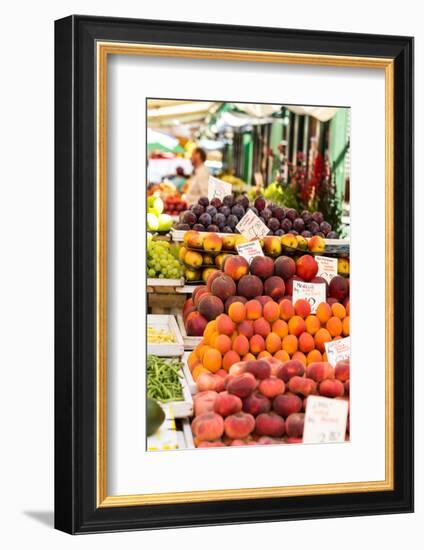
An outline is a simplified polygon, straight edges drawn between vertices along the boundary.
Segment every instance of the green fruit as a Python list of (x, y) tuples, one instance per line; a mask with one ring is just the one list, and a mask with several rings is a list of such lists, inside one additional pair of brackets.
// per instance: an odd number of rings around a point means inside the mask
[(147, 226), (149, 231), (157, 231), (159, 226), (159, 222), (158, 219), (155, 214), (151, 213), (148, 213), (147, 216)]
[(173, 221), (171, 217), (167, 214), (160, 214), (158, 218), (159, 227), (158, 228), (159, 231), (169, 231), (173, 225)]
[(163, 410), (157, 402), (152, 399), (148, 397), (147, 400), (147, 420), (146, 422), (147, 436), (153, 435), (159, 428), (165, 420), (165, 414)]
[(148, 199), (148, 213), (150, 213), (154, 214), (158, 216), (163, 213), (164, 208), (164, 204), (161, 198), (160, 197), (150, 196)]

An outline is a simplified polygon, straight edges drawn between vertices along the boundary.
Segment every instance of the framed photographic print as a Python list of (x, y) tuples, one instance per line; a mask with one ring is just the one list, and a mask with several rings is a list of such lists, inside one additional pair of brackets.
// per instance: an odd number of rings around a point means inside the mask
[(70, 16), (55, 23), (55, 526), (61, 531), (79, 533), (408, 512), (413, 510), (413, 38), (402, 37), (78, 16)]

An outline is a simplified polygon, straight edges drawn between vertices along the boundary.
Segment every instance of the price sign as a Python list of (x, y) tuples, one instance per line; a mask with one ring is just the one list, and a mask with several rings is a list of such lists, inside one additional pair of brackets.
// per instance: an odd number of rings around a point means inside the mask
[(256, 239), (260, 239), (268, 234), (270, 230), (262, 221), (253, 211), (249, 210), (242, 218), (239, 222), (236, 227), (241, 234), (250, 240)]
[(231, 184), (219, 179), (209, 175), (208, 186), (208, 199), (211, 200), (214, 198), (218, 198), (221, 200), (226, 196), (232, 194), (232, 188)]
[(337, 272), (338, 265), (337, 258), (331, 258), (323, 256), (316, 255), (315, 259), (318, 265), (318, 271), (317, 275), (325, 279), (329, 284), (333, 277), (337, 275), (338, 271)]
[(259, 256), (264, 256), (262, 249), (260, 245), (259, 241), (255, 240), (250, 242), (241, 244), (236, 246), (237, 251), (239, 255), (243, 257), (250, 263), (254, 257)]
[(312, 283), (294, 280), (293, 283), (293, 289), (292, 300), (294, 305), (298, 299), (304, 299), (308, 301), (310, 305), (312, 313), (315, 313), (317, 308), (319, 304), (326, 301), (326, 287), (325, 283)]
[(341, 360), (350, 359), (350, 337), (346, 337), (341, 339), (330, 342), (324, 343), (327, 356), (327, 359), (330, 364), (334, 366)]
[(348, 411), (348, 402), (344, 400), (338, 400), (312, 395), (307, 398), (304, 423), (303, 443), (340, 443), (345, 441), (345, 437)]

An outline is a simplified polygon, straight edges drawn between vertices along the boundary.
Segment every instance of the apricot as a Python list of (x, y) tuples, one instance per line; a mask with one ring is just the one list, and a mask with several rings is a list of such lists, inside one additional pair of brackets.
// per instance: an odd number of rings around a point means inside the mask
[(255, 433), (259, 435), (274, 437), (282, 437), (285, 432), (285, 423), (283, 418), (274, 412), (270, 412), (268, 413), (263, 413), (259, 414), (256, 418), (255, 425)]
[(209, 321), (214, 319), (224, 312), (224, 307), (223, 303), (221, 299), (215, 296), (211, 295), (205, 295), (201, 296), (198, 307), (198, 311)]
[(223, 417), (226, 417), (230, 415), (241, 411), (243, 406), (241, 399), (237, 396), (224, 391), (219, 393), (215, 399), (213, 407), (214, 412), (215, 412)]
[(246, 311), (246, 318), (249, 320), (254, 320), (259, 319), (262, 315), (262, 306), (258, 300), (253, 299), (248, 301), (245, 305)]
[(197, 382), (198, 378), (199, 378), (200, 374), (205, 373), (209, 373), (211, 372), (200, 364), (195, 367), (192, 372), (192, 376), (194, 381)]
[(249, 396), (243, 399), (243, 411), (257, 417), (258, 414), (269, 412), (271, 409), (271, 402), (266, 396), (261, 394), (256, 391)]
[(258, 334), (254, 334), (250, 339), (250, 352), (256, 355), (265, 349), (265, 342), (264, 338), (260, 335)]
[(330, 297), (334, 298), (341, 303), (345, 299), (349, 292), (349, 280), (341, 276), (337, 275), (330, 280), (329, 287), (329, 293)]
[(316, 310), (316, 316), (322, 325), (325, 325), (332, 315), (332, 310), (330, 305), (326, 302), (321, 302), (318, 306)]
[(224, 307), (225, 311), (227, 314), (229, 313), (229, 309), (232, 304), (238, 302), (243, 304), (247, 302), (247, 299), (243, 297), (235, 295), (236, 296), (231, 296), (225, 300)]
[(308, 254), (305, 254), (299, 258), (296, 262), (296, 275), (301, 278), (305, 281), (309, 281), (314, 278), (317, 274), (318, 270), (318, 265), (314, 257)]
[(266, 338), (271, 331), (271, 327), (269, 322), (265, 319), (265, 318), (261, 317), (260, 318), (255, 320), (254, 323), (254, 333), (257, 334), (261, 335), (262, 337)]
[(334, 316), (342, 320), (346, 317), (346, 310), (342, 303), (334, 302), (331, 306), (333, 316)]
[(226, 387), (227, 391), (232, 394), (236, 395), (241, 398), (244, 398), (248, 396), (253, 392), (257, 385), (257, 382), (253, 375), (249, 373), (244, 373), (237, 376), (230, 380)]
[(224, 421), (221, 416), (213, 412), (208, 412), (195, 417), (191, 425), (193, 434), (199, 442), (202, 441), (213, 441), (221, 438), (224, 432)]
[(223, 267), (224, 269), (224, 273), (230, 276), (234, 281), (238, 281), (241, 277), (249, 273), (249, 264), (245, 258), (241, 256), (237, 255), (230, 255), (226, 259)]
[(261, 381), (258, 388), (260, 393), (265, 396), (271, 399), (275, 397), (280, 394), (283, 394), (285, 390), (285, 385), (282, 379), (275, 377), (270, 377)]
[(315, 362), (319, 362), (322, 361), (323, 357), (320, 351), (316, 349), (314, 349), (308, 353), (306, 358), (307, 364), (308, 365), (311, 363)]
[(244, 439), (254, 430), (255, 426), (255, 421), (254, 417), (250, 414), (243, 412), (239, 412), (229, 416), (225, 419), (224, 424), (225, 434), (229, 437), (233, 439)]
[(333, 380), (327, 379), (322, 381), (319, 385), (319, 391), (320, 395), (327, 397), (340, 397), (344, 395), (344, 384), (339, 380), (335, 379)]
[(350, 316), (347, 316), (343, 319), (342, 324), (342, 333), (345, 337), (350, 335)]
[(207, 350), (212, 349), (211, 346), (204, 344), (200, 344), (196, 349), (196, 353), (200, 360), (203, 361), (203, 358)]
[(200, 360), (196, 354), (195, 351), (192, 351), (189, 355), (187, 359), (187, 363), (190, 370), (191, 371), (192, 371), (194, 367), (200, 364), (201, 364)]
[(223, 313), (216, 318), (216, 327), (219, 334), (224, 334), (228, 336), (230, 336), (234, 333), (235, 327), (234, 323), (229, 316)]
[(213, 295), (219, 298), (224, 302), (228, 297), (236, 295), (236, 285), (233, 279), (229, 276), (225, 274), (222, 274), (214, 280), (211, 286), (211, 291)]
[(221, 368), (222, 364), (222, 354), (216, 349), (211, 348), (205, 352), (202, 362), (204, 367), (208, 369), (211, 372), (216, 372)]
[(326, 328), (332, 337), (339, 336), (342, 332), (342, 321), (337, 317), (333, 316), (328, 320), (326, 324)]
[(292, 359), (293, 360), (288, 361), (281, 366), (277, 371), (277, 377), (281, 379), (286, 383), (294, 376), (302, 377), (305, 371), (304, 365), (300, 361)]
[(292, 392), (296, 394), (300, 394), (306, 397), (307, 395), (315, 394), (317, 389), (317, 385), (315, 381), (309, 378), (305, 378), (297, 376), (295, 376), (289, 379), (288, 385), (288, 389)]
[(222, 360), (222, 367), (228, 372), (230, 368), (234, 363), (238, 363), (240, 361), (240, 357), (237, 352), (233, 350), (228, 350), (225, 354)]
[(316, 382), (320, 382), (326, 379), (334, 379), (335, 374), (334, 369), (330, 363), (326, 362), (315, 362), (309, 364), (306, 369), (306, 377), (310, 378)]
[(218, 334), (214, 339), (213, 343), (213, 347), (216, 349), (223, 355), (229, 351), (231, 349), (232, 345), (231, 339), (226, 335), (224, 334)]
[(296, 314), (295, 313), (293, 305), (289, 299), (285, 298), (279, 303), (280, 314), (280, 318), (285, 321), (287, 321), (292, 317)]
[(243, 303), (239, 302), (235, 302), (230, 305), (230, 306), (228, 310), (228, 314), (232, 321), (236, 323), (240, 323), (246, 319), (246, 309)]
[(296, 335), (294, 336), (299, 336), (306, 330), (306, 326), (305, 322), (303, 318), (297, 315), (294, 315), (288, 322), (288, 326), (289, 334)]
[(198, 416), (202, 414), (214, 411), (214, 404), (218, 394), (216, 391), (203, 391), (196, 394), (193, 398), (194, 415)]
[(249, 339), (253, 336), (254, 332), (254, 321), (252, 320), (247, 320), (247, 319), (238, 324), (237, 329), (239, 334), (243, 334), (245, 336)]
[(253, 361), (257, 358), (250, 352), (243, 356), (243, 361), (246, 362)]
[(269, 257), (265, 256), (255, 256), (250, 263), (250, 273), (264, 280), (270, 277), (274, 274), (274, 264), (273, 260)]
[(294, 306), (295, 314), (305, 319), (309, 316), (311, 312), (311, 308), (309, 302), (304, 299), (300, 299), (295, 302)]
[(303, 438), (304, 421), (304, 417), (305, 417), (304, 413), (296, 412), (291, 414), (287, 417), (285, 422), (286, 432), (289, 437), (294, 438)]
[(325, 351), (325, 345), (323, 345), (327, 342), (329, 342), (332, 340), (331, 335), (327, 329), (322, 328), (317, 331), (317, 332), (314, 337), (315, 342), (315, 346), (320, 352), (324, 353)]
[(264, 287), (264, 294), (271, 297), (273, 300), (277, 301), (284, 296), (285, 292), (285, 285), (284, 280), (280, 277), (276, 276), (272, 276), (265, 280)]
[(263, 294), (263, 284), (260, 278), (254, 275), (243, 275), (238, 282), (237, 287), (237, 294), (245, 297), (249, 300), (255, 297)]
[(239, 334), (234, 340), (232, 345), (232, 349), (237, 352), (239, 356), (243, 356), (247, 354), (249, 351), (249, 340), (246, 336), (242, 335)]
[(289, 393), (285, 393), (276, 396), (273, 401), (272, 404), (273, 409), (276, 413), (285, 418), (294, 413), (300, 412), (302, 409), (303, 403), (301, 398), (297, 395)]
[(259, 359), (265, 358), (272, 357), (271, 353), (266, 350), (264, 350), (258, 353), (257, 357)]
[(314, 349), (315, 348), (315, 344), (314, 337), (310, 334), (307, 332), (303, 332), (299, 337), (298, 342), (299, 350), (304, 353), (308, 353)]
[(266, 320), (271, 323), (279, 319), (280, 311), (279, 306), (277, 302), (271, 300), (271, 301), (267, 302), (263, 307), (263, 315)]
[(211, 320), (213, 321), (209, 321), (204, 331), (203, 336), (205, 343), (210, 344), (209, 337), (216, 332), (217, 332), (216, 324), (216, 320)]
[(283, 349), (281, 349), (274, 354), (274, 358), (275, 358), (282, 362), (289, 361), (290, 359), (290, 355)]
[(307, 363), (306, 359), (306, 355), (303, 352), (299, 351), (297, 351), (292, 355), (292, 359), (300, 361), (305, 367)]
[(291, 334), (289, 334), (282, 339), (282, 349), (286, 351), (289, 355), (293, 355), (296, 352), (298, 348), (298, 341), (296, 336)]
[(343, 303), (344, 306), (346, 311), (347, 316), (351, 315), (350, 314), (350, 302), (349, 298), (346, 298)]
[(349, 380), (350, 378), (350, 368), (349, 361), (345, 360), (341, 360), (336, 364), (335, 371), (335, 377), (336, 379), (342, 381), (340, 382), (345, 382)]
[(282, 255), (278, 257), (275, 261), (274, 266), (275, 275), (280, 277), (285, 280), (287, 280), (295, 275), (296, 269), (296, 265), (293, 259), (287, 256)]
[(271, 355), (281, 349), (282, 342), (280, 337), (276, 334), (272, 332), (266, 337), (265, 341), (266, 349)]
[(272, 323), (272, 332), (276, 333), (281, 339), (288, 335), (288, 327), (287, 323), (283, 320), (282, 319), (278, 319)]
[(259, 380), (263, 380), (267, 378), (271, 375), (271, 367), (268, 361), (262, 360), (254, 360), (250, 361), (246, 364), (245, 371), (251, 374)]

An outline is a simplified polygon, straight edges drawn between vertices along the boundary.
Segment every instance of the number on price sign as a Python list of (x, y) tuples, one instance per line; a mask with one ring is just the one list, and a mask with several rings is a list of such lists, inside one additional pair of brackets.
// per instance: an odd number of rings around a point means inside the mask
[(297, 300), (302, 299), (307, 300), (311, 307), (311, 312), (315, 313), (317, 308), (319, 304), (326, 301), (326, 287), (325, 283), (311, 283), (300, 281), (293, 281), (293, 303), (295, 304)]
[(255, 215), (253, 211), (249, 210), (242, 218), (236, 227), (240, 233), (244, 236), (249, 240), (255, 239), (259, 239), (265, 236), (269, 233), (270, 229), (263, 223), (259, 217)]
[(344, 400), (337, 400), (324, 397), (311, 395), (307, 399), (304, 422), (303, 443), (335, 443), (344, 442), (345, 438), (348, 410), (348, 402)]

